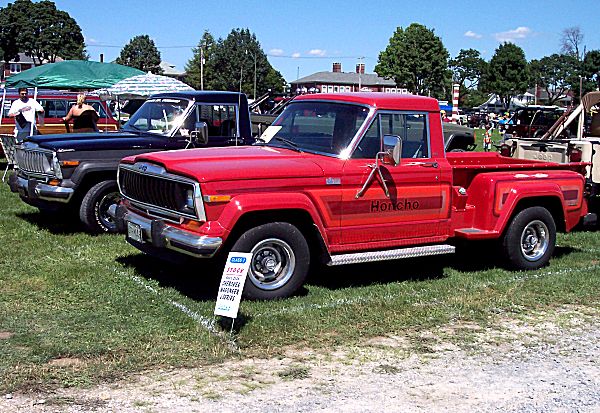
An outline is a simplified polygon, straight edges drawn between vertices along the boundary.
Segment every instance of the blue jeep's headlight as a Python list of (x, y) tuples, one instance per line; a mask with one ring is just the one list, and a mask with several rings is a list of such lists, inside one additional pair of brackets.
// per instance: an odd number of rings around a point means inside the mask
[(56, 155), (55, 153), (52, 158), (52, 168), (56, 178), (61, 179), (63, 178), (60, 164)]

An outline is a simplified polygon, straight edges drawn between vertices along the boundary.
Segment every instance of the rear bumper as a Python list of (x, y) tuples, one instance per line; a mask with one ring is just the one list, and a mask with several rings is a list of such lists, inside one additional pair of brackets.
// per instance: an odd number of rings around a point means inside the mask
[[(126, 239), (136, 247), (140, 244), (150, 244), (156, 248), (163, 248), (171, 250), (194, 257), (203, 258), (208, 258), (213, 257), (223, 243), (222, 237), (212, 237), (197, 234), (177, 228), (166, 223), (163, 220), (146, 218), (129, 210), (123, 206), (110, 206), (109, 213), (114, 218), (119, 230), (126, 232)], [(138, 235), (141, 235), (141, 239), (134, 239), (130, 238), (132, 234), (131, 228), (136, 228), (140, 230)]]
[(60, 186), (49, 185), (34, 179), (28, 179), (13, 173), (8, 181), (12, 192), (18, 192), (23, 198), (35, 200), (37, 199), (47, 201), (51, 201), (63, 203), (68, 203), (71, 199), (74, 193), (74, 189)]

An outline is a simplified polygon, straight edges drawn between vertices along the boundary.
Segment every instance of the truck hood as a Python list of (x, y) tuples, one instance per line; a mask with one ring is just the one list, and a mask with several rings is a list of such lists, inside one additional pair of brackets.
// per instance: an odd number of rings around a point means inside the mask
[(140, 149), (151, 149), (160, 146), (164, 146), (164, 142), (169, 138), (159, 135), (125, 132), (105, 132), (103, 133), (76, 133), (64, 134), (38, 135), (27, 138), (27, 141), (37, 144), (41, 148), (57, 151), (75, 151), (98, 150)]
[(157, 163), (161, 165), (172, 173), (186, 176), (201, 182), (258, 179), (280, 179), (304, 177), (317, 177), (324, 176), (324, 171), (314, 159), (321, 156), (297, 152), (287, 149), (264, 146), (239, 146), (195, 149), (149, 153), (127, 158), (128, 161)]

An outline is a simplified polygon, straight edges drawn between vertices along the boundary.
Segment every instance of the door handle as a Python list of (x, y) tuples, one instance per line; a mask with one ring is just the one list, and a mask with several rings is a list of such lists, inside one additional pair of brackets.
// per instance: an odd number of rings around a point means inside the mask
[(426, 167), (434, 168), (438, 168), (439, 166), (438, 162), (410, 162), (410, 163), (403, 164), (408, 166), (412, 165)]

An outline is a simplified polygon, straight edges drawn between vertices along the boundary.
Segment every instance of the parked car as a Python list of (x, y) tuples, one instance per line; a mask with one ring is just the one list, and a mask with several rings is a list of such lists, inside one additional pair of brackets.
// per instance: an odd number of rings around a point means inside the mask
[[(45, 135), (49, 134), (66, 133), (68, 132), (62, 118), (66, 116), (71, 106), (75, 104), (77, 99), (77, 93), (60, 91), (46, 90), (39, 91), (36, 99), (44, 109), (44, 122), (37, 125), (39, 133)], [(99, 130), (106, 131), (114, 131), (118, 129), (118, 122), (113, 116), (106, 102), (101, 100), (98, 96), (92, 95), (86, 96), (86, 103), (90, 104), (98, 113), (100, 117), (97, 125)], [(0, 134), (13, 134), (15, 119), (8, 117), (8, 112), (13, 101), (20, 98), (16, 89), (11, 89), (7, 91), (5, 100), (0, 128)], [(33, 92), (28, 95), (33, 98)]]
[(115, 223), (107, 213), (108, 208), (120, 200), (117, 184), (117, 169), (120, 159), (126, 156), (148, 152), (181, 149), (193, 147), (239, 145), (253, 142), (246, 95), (234, 92), (179, 92), (158, 94), (151, 97), (135, 112), (119, 133), (99, 133), (44, 135), (28, 137), (16, 152), (17, 172), (10, 177), (9, 183), (13, 192), (18, 192), (23, 201), (46, 212), (63, 211), (76, 214), (91, 232), (116, 232)]
[(555, 106), (529, 106), (515, 110), (513, 115), (505, 125), (505, 140), (512, 137), (519, 138), (539, 138), (545, 134), (551, 126), (555, 123), (565, 110)]

